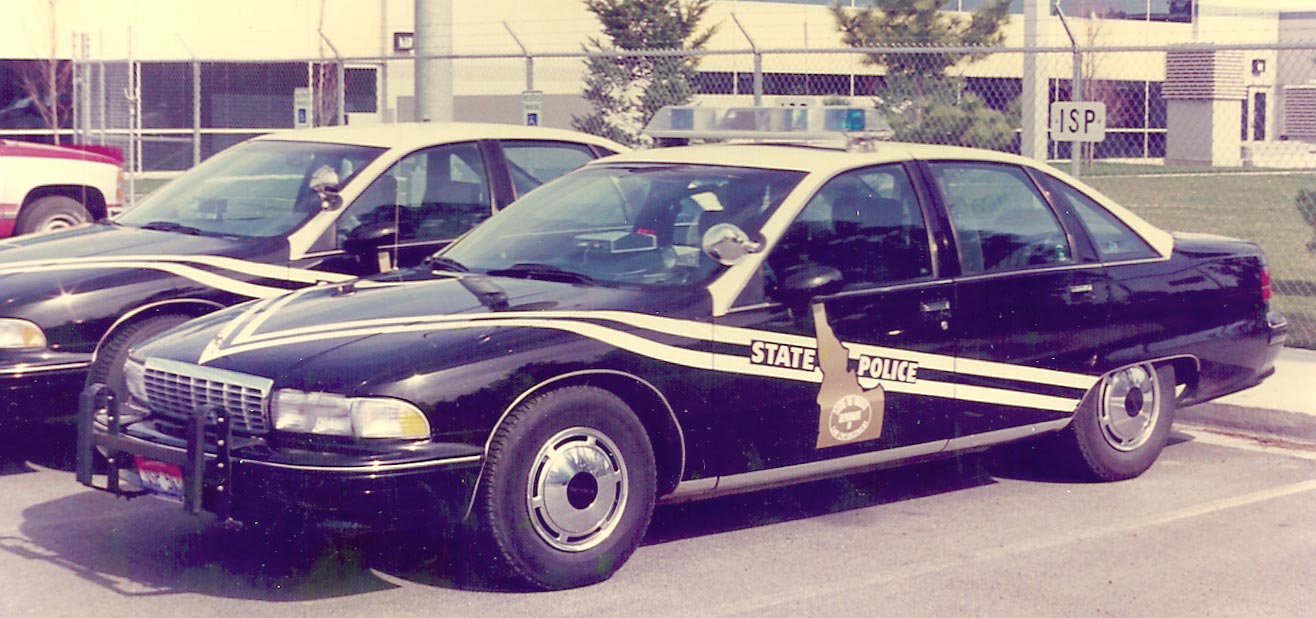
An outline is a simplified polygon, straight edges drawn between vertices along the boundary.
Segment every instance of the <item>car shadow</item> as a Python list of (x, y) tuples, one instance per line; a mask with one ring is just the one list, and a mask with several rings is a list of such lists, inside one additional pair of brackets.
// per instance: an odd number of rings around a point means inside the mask
[(986, 469), (980, 454), (963, 454), (928, 463), (861, 473), (795, 485), (663, 507), (656, 511), (644, 544), (652, 545), (774, 524), (899, 502), (991, 484), (995, 482)]
[(76, 429), (73, 417), (59, 417), (39, 422), (26, 423), (19, 427), (0, 426), (0, 476), (4, 476), (34, 472), (38, 467), (72, 472), (76, 467)]
[[(988, 473), (994, 477), (1042, 483), (1065, 484), (1086, 484), (1092, 481), (1081, 478), (1068, 470), (1061, 460), (1068, 455), (1057, 451), (1058, 447), (1045, 438), (1037, 438), (995, 447), (983, 453), (983, 463)], [(1171, 429), (1167, 439), (1166, 449), (1180, 444), (1193, 441), (1190, 435)]]
[(265, 528), (232, 529), (218, 524), (211, 516), (188, 516), (175, 504), (151, 498), (123, 501), (98, 492), (87, 491), (26, 508), (18, 536), (0, 536), (0, 550), (30, 561), (58, 566), (110, 591), (128, 597), (192, 594), (265, 601), (294, 601), (322, 599), (395, 588), (371, 572), (367, 552), (371, 546), (350, 535), (333, 535), (310, 525), (285, 522)]
[[(368, 535), (327, 532), (312, 525), (288, 521), (266, 528), (228, 529), (209, 516), (191, 517), (171, 503), (149, 498), (124, 502), (98, 492), (86, 491), (26, 508), (18, 536), (0, 536), (0, 550), (30, 561), (58, 566), (119, 595), (132, 597), (189, 594), (277, 602), (323, 599), (391, 589), (401, 580), (422, 585), (466, 591), (517, 592), (523, 589), (503, 583), (498, 573), (480, 571), (478, 560), (436, 533), (400, 532)], [(659, 508), (644, 544), (652, 545), (883, 504), (990, 483), (973, 455), (934, 463), (809, 483), (804, 485)]]
[[(411, 531), (367, 535), (327, 532), (310, 524), (287, 521), (272, 526), (229, 529), (208, 516), (193, 517), (181, 512), (175, 504), (152, 499), (125, 501), (87, 491), (27, 508), (18, 536), (0, 537), (0, 549), (23, 559), (51, 563), (123, 596), (155, 596), (185, 593), (274, 602), (322, 599), (392, 589), (401, 580), (416, 584), (463, 591), (516, 592), (522, 589), (504, 584), (498, 574), (474, 567), (482, 562), (436, 533)], [(658, 507), (643, 545), (655, 545), (900, 502), (994, 484), (1000, 477), (1053, 483), (1074, 481), (1026, 460), (1027, 450), (998, 448), (905, 467), (893, 468), (701, 501)], [(1173, 435), (1171, 445), (1190, 439), (1182, 434)]]

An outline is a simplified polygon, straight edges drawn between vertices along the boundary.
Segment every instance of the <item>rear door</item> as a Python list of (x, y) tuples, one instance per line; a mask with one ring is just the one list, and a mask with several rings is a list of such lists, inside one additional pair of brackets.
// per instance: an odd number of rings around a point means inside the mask
[(1101, 264), (1092, 255), (1082, 230), (1072, 230), (1072, 217), (1057, 211), (1026, 169), (1016, 165), (966, 161), (933, 161), (926, 164), (934, 188), (949, 217), (961, 271), (955, 280), (952, 334), (958, 342), (956, 435), (964, 436), (1069, 418), (1094, 378), (1090, 378), (1108, 319), (1109, 280)]

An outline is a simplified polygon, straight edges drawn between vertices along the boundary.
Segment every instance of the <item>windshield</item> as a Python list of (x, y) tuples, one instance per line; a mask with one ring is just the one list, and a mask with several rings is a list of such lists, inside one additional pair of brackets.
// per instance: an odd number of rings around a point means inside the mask
[(679, 164), (603, 165), (567, 175), (530, 193), (478, 227), (442, 254), (473, 272), (550, 276), (553, 270), (579, 274), (598, 282), (680, 285), (703, 282), (721, 267), (701, 250), (702, 233), (716, 223), (733, 223), (748, 231), (757, 230), (765, 218), (804, 176), (802, 172)]
[(339, 175), (340, 187), (385, 150), (380, 148), (324, 143), (258, 140), (246, 142), (218, 154), (153, 193), (149, 198), (116, 219), (116, 223), (127, 226), (202, 234), (266, 237), (280, 236), (299, 226), (320, 210), (319, 198), (308, 186), (312, 174), (322, 166), (329, 166)]

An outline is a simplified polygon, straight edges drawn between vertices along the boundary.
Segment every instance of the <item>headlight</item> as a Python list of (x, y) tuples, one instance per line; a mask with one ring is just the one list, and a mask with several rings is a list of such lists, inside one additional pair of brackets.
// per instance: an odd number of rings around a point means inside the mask
[(277, 390), (272, 400), (271, 411), (275, 429), (282, 431), (363, 438), (394, 438), (421, 439), (429, 436), (430, 430), (428, 420), (416, 406), (402, 400), (387, 398), (351, 398), (338, 394), (318, 392), (309, 393), (290, 389)]
[(46, 347), (47, 341), (43, 332), (37, 325), (25, 320), (15, 319), (0, 319), (0, 349), (41, 349)]
[(147, 394), (145, 382), (146, 369), (144, 363), (135, 359), (130, 358), (124, 364), (123, 371), (128, 392), (132, 398), (143, 403), (147, 403)]

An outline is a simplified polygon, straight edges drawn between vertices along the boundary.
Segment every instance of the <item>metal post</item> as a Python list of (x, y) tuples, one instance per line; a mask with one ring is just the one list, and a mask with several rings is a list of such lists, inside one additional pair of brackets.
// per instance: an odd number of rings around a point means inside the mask
[(345, 66), (341, 57), (337, 57), (337, 50), (335, 50), (336, 58), (336, 64), (337, 98), (336, 102), (337, 112), (337, 125), (342, 126), (346, 125), (345, 97)]
[(200, 92), (200, 65), (195, 55), (181, 35), (176, 35), (180, 43), (192, 59), (191, 63), (192, 75), (192, 152), (192, 166), (200, 164)]
[(108, 141), (107, 128), (107, 114), (108, 98), (106, 81), (106, 71), (105, 62), (102, 60), (97, 63), (98, 70), (97, 87), (99, 140), (98, 141), (100, 145), (106, 145)]
[(534, 90), (534, 58), (530, 54), (527, 48), (505, 20), (503, 25), (520, 49), (525, 58), (526, 67), (525, 70), (525, 90), (530, 91)]
[[(1071, 102), (1078, 103), (1083, 101), (1082, 55), (1078, 47), (1076, 39), (1057, 0), (1055, 6), (1056, 12), (1071, 43), (1073, 63), (1071, 81)], [(1082, 161), (1082, 142), (1072, 141), (1070, 151), (1071, 159), (1070, 174), (1076, 178), (1080, 177)]]
[(201, 158), (201, 63), (194, 59), (191, 64), (192, 70), (192, 94), (193, 104), (192, 108), (193, 132), (193, 166), (199, 165)]
[(89, 33), (82, 33), (81, 38), (82, 43), (81, 47), (80, 78), (80, 96), (78, 100), (81, 107), (80, 117), (80, 126), (82, 133), (81, 144), (91, 144), (91, 120), (92, 68), (89, 60), (90, 56), (89, 52), (90, 38)]
[(1021, 152), (1023, 156), (1043, 161), (1047, 158), (1048, 144), (1047, 123), (1049, 96), (1048, 81), (1041, 70), (1038, 54), (1033, 50), (1041, 46), (1045, 38), (1043, 30), (1049, 15), (1046, 0), (1024, 0), (1024, 44), (1027, 49), (1022, 56), (1021, 127)]
[[(1071, 92), (1071, 101), (1076, 103), (1084, 101), (1083, 92), (1082, 55), (1075, 45), (1073, 56), (1073, 70)], [(1071, 142), (1071, 159), (1070, 174), (1076, 178), (1080, 178), (1082, 165), (1082, 149), (1084, 142)]]
[(135, 124), (136, 112), (136, 82), (134, 66), (132, 27), (128, 27), (128, 86), (125, 90), (124, 95), (128, 102), (129, 122), (126, 149), (127, 194), (125, 195), (126, 207), (131, 208), (135, 203), (136, 158), (137, 154), (133, 128)]
[(414, 0), (415, 56), (415, 118), (422, 121), (449, 122), (454, 119), (453, 60), (453, 0)]
[(71, 106), (71, 124), (73, 133), (72, 137), (73, 143), (78, 144), (84, 143), (81, 138), (81, 120), (83, 109), (81, 99), (83, 86), (82, 81), (82, 72), (83, 66), (78, 33), (72, 33), (71, 76)]
[(762, 54), (751, 35), (738, 18), (737, 14), (733, 12), (731, 16), (735, 23), (749, 43), (753, 54), (753, 103), (756, 107), (762, 105), (763, 89), (763, 81)]

